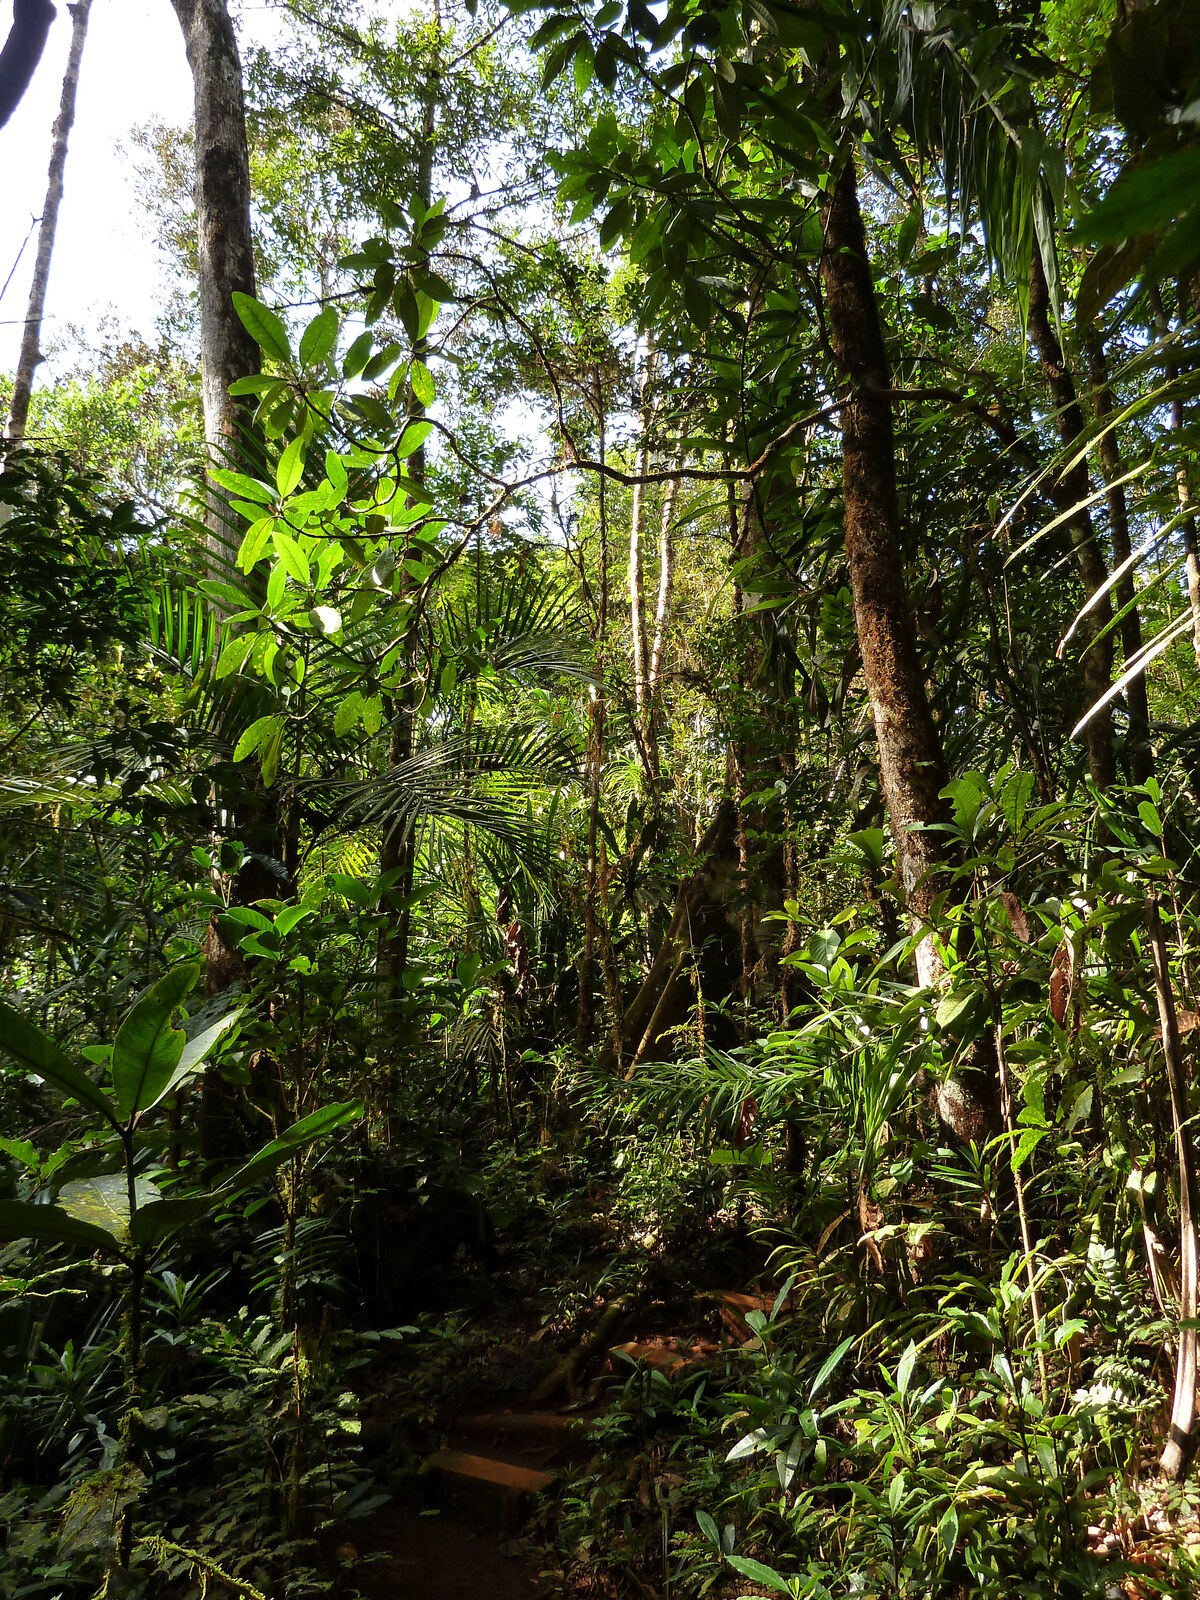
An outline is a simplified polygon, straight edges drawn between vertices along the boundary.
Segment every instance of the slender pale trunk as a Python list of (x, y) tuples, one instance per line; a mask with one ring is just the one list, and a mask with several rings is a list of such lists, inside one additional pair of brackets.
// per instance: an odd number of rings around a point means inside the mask
[[(917, 928), (929, 919), (938, 891), (947, 887), (944, 834), (930, 828), (949, 819), (942, 793), (948, 773), (929, 704), (906, 587), (898, 509), (890, 375), (859, 204), (853, 156), (848, 155), (825, 212), (821, 270), (830, 335), (842, 382), (841, 413), (845, 539), (858, 640), (876, 734), (881, 784), (909, 915)], [(999, 1126), (997, 1063), (983, 1050), (939, 1091), (939, 1113), (960, 1138), (982, 1141)], [(916, 953), (920, 984), (934, 982), (941, 971), (932, 937), (926, 937)]]
[(63, 78), (59, 111), (53, 126), (47, 188), (39, 230), (36, 257), (25, 324), (11, 400), (7, 434), (9, 445), (20, 443), (25, 434), (34, 375), (43, 357), (41, 350), (41, 334), (58, 216), (62, 199), (69, 137), (74, 121), (80, 71), (92, 0), (77, 0), (70, 8), (72, 15), (72, 34), (66, 70)]
[(1171, 1478), (1182, 1479), (1191, 1456), (1191, 1431), (1196, 1416), (1198, 1279), (1197, 1182), (1188, 1121), (1187, 1087), (1164, 934), (1157, 897), (1151, 895), (1146, 911), (1155, 978), (1155, 988), (1166, 1065), (1178, 1166), (1180, 1202), (1180, 1325), (1175, 1388), (1169, 1436), (1160, 1460), (1161, 1471)]
[[(188, 62), (193, 76), (196, 169), (194, 191), (198, 232), (198, 278), (203, 406), (208, 465), (239, 464), (244, 454), (242, 410), (229, 393), (230, 384), (260, 370), (259, 349), (234, 310), (233, 292), (255, 295), (250, 182), (242, 71), (235, 33), (225, 0), (172, 0), (184, 37)], [(207, 519), (210, 560), (218, 571), (231, 566), (235, 535), (221, 495), (210, 485)]]
[[(646, 696), (643, 715), (643, 742), (653, 778), (657, 780), (659, 763), (658, 738), (667, 625), (669, 619), (674, 569), (674, 547), (673, 526), (679, 486), (679, 477), (672, 477), (666, 486), (660, 523), (658, 559), (659, 572), (652, 644), (650, 652)], [(676, 470), (681, 465), (677, 459)]]
[(655, 365), (655, 352), (652, 333), (648, 336), (640, 389), (640, 421), (641, 439), (635, 467), (636, 478), (632, 495), (629, 542), (629, 587), (635, 714), (640, 729), (645, 727), (648, 688), (648, 655), (642, 553), (642, 532), (646, 495), (646, 479), (650, 466), (651, 398)]
[[(1059, 440), (1066, 450), (1074, 449), (1083, 434), (1084, 424), (1074, 381), (1051, 322), (1049, 292), (1039, 249), (1035, 246), (1032, 252), (1028, 314), (1028, 327), (1054, 402)], [(1065, 519), (1085, 596), (1089, 601), (1102, 590), (1108, 578), (1106, 561), (1087, 506), (1089, 481), (1086, 458), (1081, 455), (1072, 468), (1054, 481), (1054, 498), (1059, 511)], [(1083, 620), (1083, 685), (1089, 708), (1101, 700), (1111, 685), (1113, 652), (1111, 603), (1106, 592), (1090, 609)], [(1092, 715), (1086, 730), (1088, 765), (1093, 781), (1101, 790), (1110, 788), (1116, 777), (1111, 705)]]
[[(1091, 387), (1096, 418), (1103, 430), (1098, 447), (1105, 480), (1114, 568), (1119, 570), (1132, 555), (1121, 455), (1115, 426), (1109, 426), (1114, 408), (1103, 344), (1095, 337), (1089, 345)], [(1141, 783), (1153, 774), (1154, 767), (1145, 676), (1140, 672), (1126, 685), (1129, 731), (1130, 767), (1135, 782)], [(1128, 666), (1140, 653), (1143, 641), (1139, 614), (1136, 605), (1132, 566), (1116, 584), (1124, 665)]]
[[(410, 819), (405, 827), (384, 835), (380, 849), (380, 874), (397, 871), (394, 889), (399, 904), (388, 907), (386, 927), (381, 931), (381, 955), (394, 995), (401, 994), (410, 953), (412, 916), (411, 902), (415, 873), (417, 837)], [(441, 47), (440, 34), (441, 17), (439, 0), (433, 0), (431, 17), (435, 33), (435, 56), (424, 101), (415, 193), (427, 211), (432, 202), (433, 175), (436, 146)], [(410, 759), (414, 751), (414, 717), (413, 652), (410, 640), (405, 648), (407, 679), (393, 700), (387, 764), (393, 769)], [(409, 469), (414, 480), (424, 486), (427, 454), (423, 443), (410, 458)], [(415, 421), (425, 417), (425, 408), (409, 387), (408, 412)], [(428, 335), (416, 339), (412, 351), (413, 358), (425, 361), (429, 350)]]
[[(596, 681), (589, 689), (588, 777), (589, 791), (587, 853), (584, 911), (584, 943), (580, 964), (580, 991), (576, 1034), (581, 1048), (587, 1044), (594, 1022), (594, 998), (595, 956), (598, 933), (599, 862), (598, 858), (600, 798), (604, 740), (605, 702), (603, 683), (609, 595), (606, 479), (603, 471), (606, 455), (606, 422), (604, 392), (598, 368), (594, 375), (600, 471), (598, 486), (599, 547)], [(621, 1053), (618, 1047), (615, 1060), (620, 1061)]]
[[(1177, 492), (1185, 554), (1185, 576), (1192, 621), (1193, 642), (1197, 665), (1200, 671), (1200, 548), (1186, 464), (1182, 453), (1177, 456), (1175, 471)], [(1169, 324), (1159, 291), (1155, 286), (1150, 293), (1157, 331), (1164, 348), (1164, 372), (1169, 384), (1174, 384), (1179, 376), (1177, 364), (1169, 353), (1171, 334)], [(1172, 432), (1179, 433), (1184, 425), (1183, 401), (1176, 393), (1172, 399)]]

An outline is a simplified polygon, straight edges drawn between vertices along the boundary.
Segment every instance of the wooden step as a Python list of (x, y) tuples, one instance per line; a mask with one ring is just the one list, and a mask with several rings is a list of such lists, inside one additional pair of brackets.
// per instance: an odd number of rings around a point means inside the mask
[(426, 1459), (425, 1468), (461, 1483), (474, 1484), (517, 1496), (540, 1493), (552, 1486), (555, 1480), (552, 1474), (502, 1460), (446, 1449), (437, 1452)]
[(507, 1411), (500, 1413), (484, 1413), (458, 1416), (454, 1424), (454, 1431), (474, 1435), (538, 1441), (559, 1441), (565, 1437), (585, 1432), (590, 1425), (589, 1420), (576, 1414), (533, 1411)]
[[(634, 1340), (611, 1347), (610, 1358), (624, 1357), (668, 1373), (680, 1373), (686, 1369), (702, 1365), (719, 1354), (719, 1347), (710, 1341), (699, 1337), (686, 1340), (678, 1337), (666, 1336), (648, 1340)], [(620, 1371), (622, 1364), (614, 1361), (613, 1370)]]

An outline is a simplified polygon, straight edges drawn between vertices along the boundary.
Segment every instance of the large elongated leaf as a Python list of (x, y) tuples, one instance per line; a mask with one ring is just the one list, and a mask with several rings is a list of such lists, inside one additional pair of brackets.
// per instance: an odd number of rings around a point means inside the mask
[(0, 1240), (10, 1241), (30, 1239), (48, 1243), (69, 1243), (120, 1255), (121, 1248), (116, 1238), (105, 1229), (75, 1216), (57, 1206), (39, 1205), (16, 1201), (0, 1201)]
[(50, 1038), (13, 1008), (0, 1001), (0, 1050), (14, 1059), (23, 1067), (45, 1079), (56, 1087), (87, 1105), (115, 1124), (117, 1117), (108, 1096)]
[(363, 1108), (360, 1102), (345, 1102), (322, 1108), (295, 1123), (282, 1135), (259, 1151), (231, 1175), (220, 1187), (219, 1196), (226, 1198), (248, 1188), (294, 1156), (305, 1146), (330, 1134), (338, 1128), (360, 1116)]
[(178, 1231), (199, 1221), (211, 1214), (224, 1197), (216, 1193), (155, 1200), (137, 1210), (130, 1231), (133, 1242), (143, 1248), (158, 1244)]
[[(127, 1178), (122, 1171), (74, 1181), (63, 1185), (58, 1197), (60, 1207), (73, 1219), (106, 1232), (109, 1236), (122, 1243), (129, 1239), (130, 1206)], [(135, 1178), (135, 1205), (149, 1204), (157, 1199), (158, 1191), (147, 1178)]]
[(121, 1026), (114, 1043), (112, 1070), (114, 1094), (121, 1116), (128, 1118), (147, 1109), (163, 1096), (181, 1059), (186, 1041), (184, 1033), (172, 1026), (172, 1015), (194, 986), (200, 971), (199, 963), (189, 963), (166, 974), (133, 1008)]
[(201, 1067), (221, 1037), (239, 1021), (241, 1012), (234, 1010), (185, 1042), (178, 1063), (160, 1092), (144, 1109), (150, 1109), (170, 1094)]

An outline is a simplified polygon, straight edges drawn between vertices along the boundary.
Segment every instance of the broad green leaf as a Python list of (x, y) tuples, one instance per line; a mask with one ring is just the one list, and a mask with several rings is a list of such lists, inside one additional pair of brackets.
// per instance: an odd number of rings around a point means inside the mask
[(395, 454), (402, 459), (410, 456), (423, 445), (433, 430), (432, 423), (422, 420), (408, 425), (396, 447)]
[(116, 1035), (111, 1066), (114, 1094), (120, 1114), (128, 1119), (157, 1102), (180, 1061), (186, 1040), (183, 1032), (171, 1025), (174, 1012), (194, 987), (200, 972), (200, 963), (188, 963), (169, 971), (132, 1009)]
[(300, 905), (283, 908), (276, 917), (274, 926), (277, 933), (282, 936), (286, 936), (292, 930), (303, 920), (314, 913), (314, 907), (310, 905)]
[[(76, 1220), (103, 1231), (123, 1244), (129, 1237), (129, 1197), (127, 1176), (122, 1172), (102, 1175), (65, 1184), (59, 1192), (58, 1203), (66, 1213)], [(134, 1181), (136, 1206), (158, 1199), (158, 1190), (148, 1179), (138, 1177)]]
[(815, 1377), (808, 1396), (810, 1403), (816, 1398), (855, 1341), (854, 1336), (849, 1336), (838, 1345), (825, 1360)]
[(726, 1455), (726, 1462), (732, 1462), (755, 1454), (767, 1448), (772, 1440), (765, 1429), (760, 1427), (751, 1431), (740, 1438)]
[(324, 362), (335, 346), (339, 330), (339, 317), (333, 306), (325, 306), (309, 324), (301, 338), (299, 354), (302, 365), (311, 366)]
[(28, 1169), (36, 1173), (40, 1170), (41, 1162), (36, 1148), (30, 1141), (10, 1138), (0, 1138), (0, 1152), (19, 1162)]
[(720, 1551), (721, 1547), (720, 1533), (714, 1520), (708, 1512), (697, 1509), (696, 1516), (697, 1523), (703, 1535)]
[(306, 450), (306, 441), (302, 433), (291, 440), (282, 453), (276, 468), (276, 480), (278, 491), (281, 497), (289, 496), (297, 487), (303, 475)]
[(938, 1526), (938, 1531), (947, 1562), (953, 1558), (959, 1537), (959, 1521), (957, 1511), (954, 1505), (950, 1505), (943, 1514)]
[(345, 737), (362, 718), (363, 697), (360, 691), (354, 690), (343, 699), (339, 705), (334, 720), (334, 732), (337, 737)]
[(268, 715), (257, 718), (243, 733), (236, 744), (233, 754), (233, 762), (240, 762), (259, 750), (274, 733), (282, 719), (276, 715)]
[(20, 1066), (53, 1084), (56, 1088), (89, 1106), (115, 1124), (117, 1119), (115, 1110), (107, 1095), (46, 1035), (7, 1004), (0, 1002), (0, 1051), (18, 1062)]
[(350, 380), (360, 375), (369, 360), (374, 341), (371, 331), (365, 331), (352, 342), (343, 360), (343, 376)]
[(121, 1248), (116, 1237), (107, 1229), (73, 1215), (57, 1206), (32, 1204), (16, 1201), (0, 1201), (0, 1240), (11, 1241), (29, 1239), (47, 1243), (69, 1243), (120, 1255)]
[(435, 388), (432, 376), (424, 362), (415, 358), (411, 363), (409, 379), (413, 395), (419, 404), (426, 407), (433, 404), (435, 397)]
[(345, 1124), (361, 1116), (363, 1107), (357, 1102), (345, 1102), (322, 1108), (297, 1122), (282, 1135), (264, 1147), (232, 1174), (220, 1187), (221, 1195), (228, 1197), (246, 1189), (292, 1158), (310, 1143), (325, 1138)]
[(293, 360), (285, 325), (276, 313), (252, 297), (238, 291), (232, 291), (232, 300), (236, 311), (244, 326), (264, 352), (285, 365)]
[(910, 1384), (917, 1357), (917, 1348), (914, 1342), (910, 1341), (898, 1363), (896, 1378), (896, 1387), (898, 1394), (902, 1397), (906, 1395)]
[(217, 1192), (207, 1194), (161, 1199), (157, 1198), (145, 1205), (140, 1205), (133, 1219), (130, 1235), (134, 1244), (143, 1248), (157, 1244), (183, 1228), (199, 1221), (216, 1209), (223, 1199)]
[(219, 1040), (240, 1021), (241, 1013), (240, 1009), (231, 1012), (192, 1037), (186, 1040), (178, 1063), (161, 1092), (151, 1106), (163, 1100), (201, 1067)]
[(266, 506), (273, 505), (275, 498), (275, 492), (270, 486), (241, 473), (221, 468), (211, 468), (208, 474), (217, 485), (244, 499)]
[(731, 1567), (741, 1575), (755, 1582), (763, 1584), (775, 1592), (785, 1595), (790, 1595), (792, 1591), (786, 1580), (774, 1569), (752, 1558), (729, 1554), (726, 1559)]
[(272, 534), (272, 540), (280, 561), (288, 574), (301, 586), (307, 587), (310, 580), (310, 569), (308, 560), (298, 543), (292, 536), (276, 526)]
[(368, 735), (372, 737), (377, 734), (382, 722), (382, 700), (380, 695), (374, 695), (364, 699), (362, 709), (362, 719), (364, 728)]

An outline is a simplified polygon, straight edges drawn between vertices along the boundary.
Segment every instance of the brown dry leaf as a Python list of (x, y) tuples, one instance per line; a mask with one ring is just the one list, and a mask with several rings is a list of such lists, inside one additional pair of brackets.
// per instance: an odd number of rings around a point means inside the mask
[(1049, 985), (1049, 1006), (1052, 1017), (1060, 1028), (1065, 1028), (1073, 990), (1073, 963), (1069, 944), (1064, 940), (1056, 951), (1052, 962)]
[(1192, 1011), (1180, 1011), (1177, 1016), (1178, 1031), (1181, 1036), (1200, 1029), (1200, 1012)]
[(882, 1225), (884, 1220), (884, 1213), (882, 1208), (866, 1194), (865, 1190), (860, 1190), (858, 1201), (858, 1211), (862, 1234), (862, 1240), (866, 1245), (871, 1261), (878, 1271), (883, 1272), (884, 1262), (873, 1232)]
[(1010, 891), (1003, 890), (999, 896), (1015, 937), (1023, 944), (1030, 944), (1032, 936), (1025, 911), (1018, 897)]
[(741, 1149), (746, 1145), (752, 1136), (758, 1121), (759, 1109), (756, 1098), (749, 1094), (742, 1102), (733, 1141), (734, 1148)]

